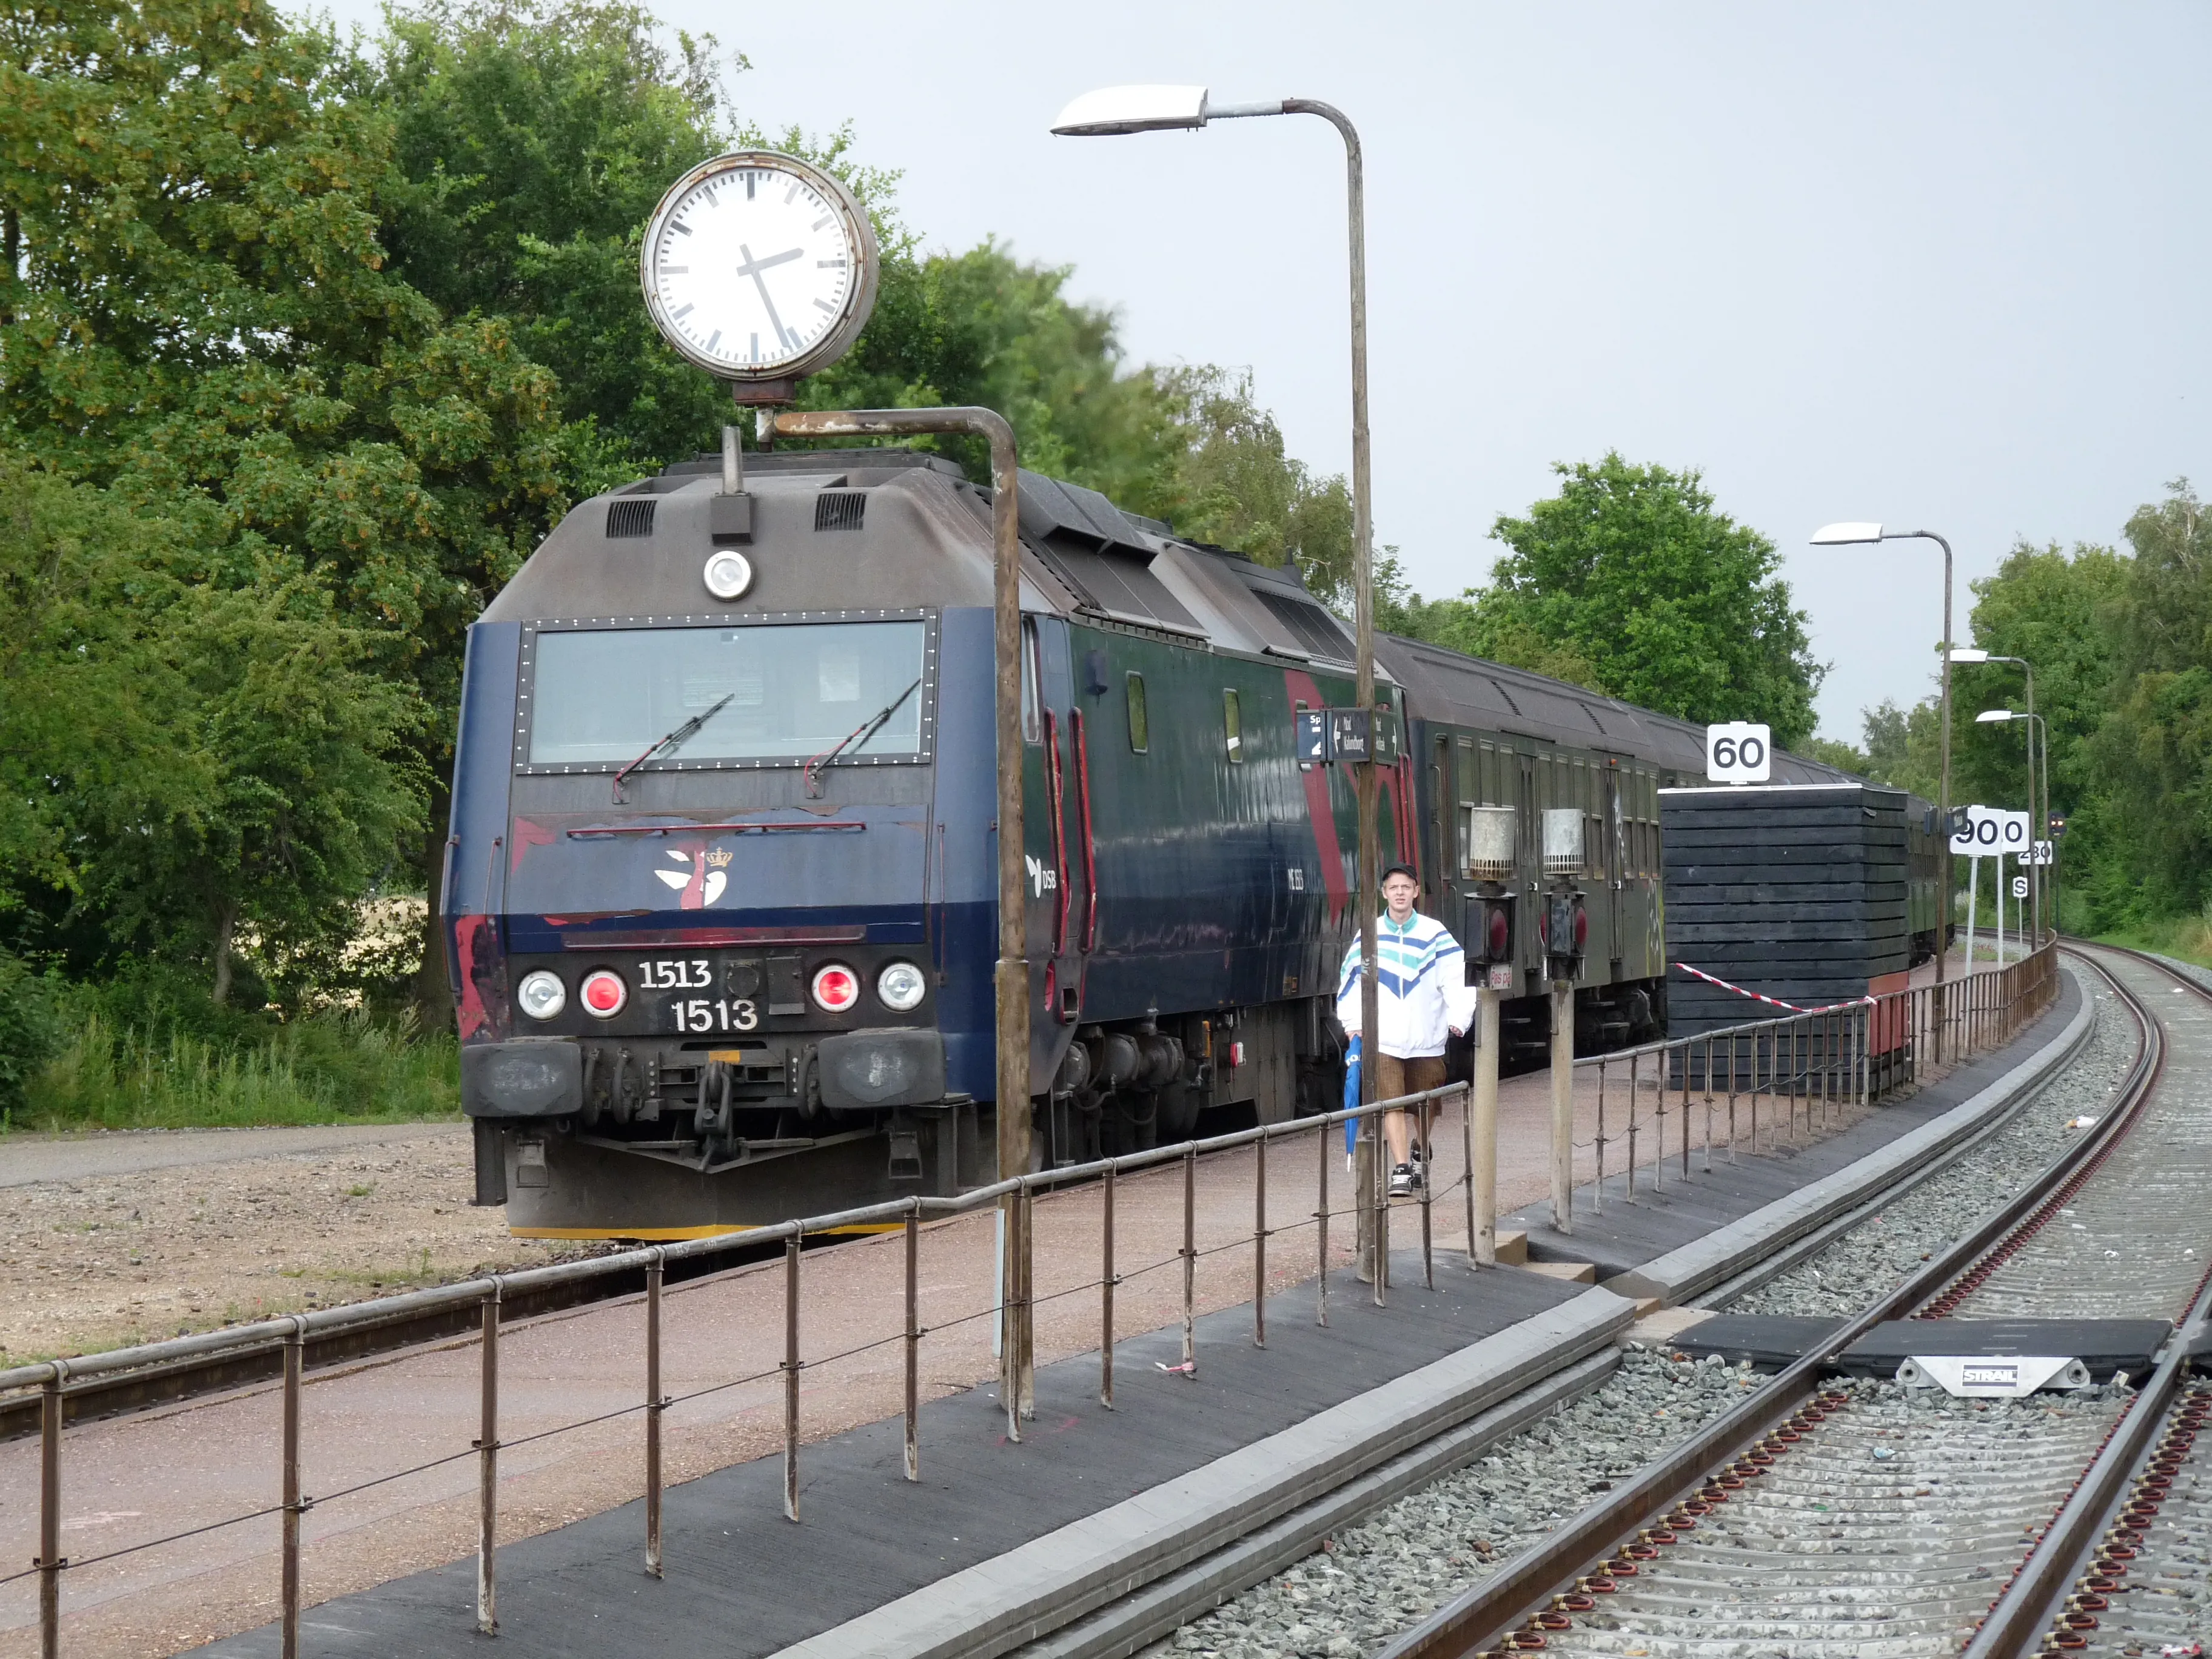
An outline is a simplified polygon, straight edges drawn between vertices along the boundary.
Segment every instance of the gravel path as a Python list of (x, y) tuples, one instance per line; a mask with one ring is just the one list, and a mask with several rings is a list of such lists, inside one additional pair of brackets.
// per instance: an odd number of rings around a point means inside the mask
[[(319, 1148), (34, 1182), (5, 1189), (9, 1227), (0, 1231), (0, 1279), (10, 1290), (0, 1304), (0, 1366), (168, 1337), (306, 1309), (353, 1302), (472, 1276), (480, 1271), (542, 1264), (599, 1247), (509, 1237), (502, 1209), (472, 1207), (473, 1175), (468, 1140), (438, 1125), (416, 1127), (362, 1144), (309, 1142)], [(270, 1145), (249, 1131), (219, 1134), (216, 1140), (258, 1153)]]
[(1425, 1616), (1577, 1511), (1592, 1496), (1638, 1470), (1668, 1444), (1735, 1404), (1762, 1381), (1747, 1368), (1674, 1359), (1632, 1345), (1619, 1370), (1597, 1389), (1494, 1446), (1488, 1455), (1333, 1537), (1323, 1549), (1144, 1650), (1148, 1656), (1190, 1652), (1227, 1659), (1287, 1659), (1288, 1655), (1353, 1659)]
[(1729, 1313), (1836, 1316), (1853, 1314), (1903, 1280), (1976, 1219), (2027, 1184), (2079, 1132), (2066, 1126), (2081, 1116), (2100, 1116), (2137, 1054), (2138, 1036), (2132, 1019), (2102, 981), (2091, 978), (2094, 1026), (2089, 1042), (2074, 1063), (2002, 1129), (1814, 1257), (1727, 1304)]

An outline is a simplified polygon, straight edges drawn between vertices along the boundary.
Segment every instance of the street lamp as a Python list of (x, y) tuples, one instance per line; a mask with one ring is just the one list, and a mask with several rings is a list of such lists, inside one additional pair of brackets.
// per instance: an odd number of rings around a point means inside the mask
[(1952, 894), (1949, 809), (1951, 738), (1950, 728), (1952, 642), (1953, 550), (1947, 538), (1931, 531), (1892, 531), (1879, 523), (1842, 522), (1827, 525), (1812, 535), (1811, 544), (1824, 546), (1874, 544), (1891, 540), (1923, 539), (1934, 541), (1942, 548), (1944, 566), (1942, 673), (1940, 702), (1941, 765), (1938, 807), (1942, 835), (1940, 860), (1942, 895), (1936, 977), (1937, 987), (1943, 985), (1951, 921)]
[[(1995, 724), (2024, 720), (2031, 722), (2027, 744), (2031, 811), (2045, 825), (2048, 821), (2048, 777), (2047, 721), (2030, 710), (2017, 712), (2008, 709), (1989, 709), (1976, 715), (1977, 723)], [(2036, 901), (2034, 924), (2038, 945), (2041, 942), (2039, 907), (2040, 866), (2031, 864)], [(2043, 793), (2039, 814), (2036, 811), (2035, 781), (2039, 774), (2038, 752), (2039, 748)], [(2031, 836), (2032, 849), (2043, 844), (2045, 836), (2039, 833)], [(1990, 659), (2014, 661), (2019, 659)], [(2057, 923), (2054, 914), (2054, 930)]]
[[(2045, 838), (2048, 812), (2047, 744), (2045, 747), (2041, 775), (2043, 782), (2042, 809), (2039, 814), (2036, 788), (2039, 768), (2034, 734), (2031, 729), (2028, 757), (2030, 811), (2035, 821), (2035, 832), (2031, 840), (2039, 842)], [(2025, 658), (1992, 653), (1976, 647), (1954, 651), (1954, 663), (2000, 663), (2021, 666), (2026, 682), (2026, 715), (2034, 720), (2033, 676), (2032, 664)], [(2036, 896), (2036, 920), (2039, 941), (2039, 901), (2042, 879), (2039, 866), (2033, 866)], [(1977, 720), (1986, 720), (1989, 717), (1986, 714)]]
[[(1152, 131), (1204, 129), (1211, 121), (1294, 114), (1314, 114), (1332, 123), (1342, 137), (1346, 151), (1350, 295), (1356, 702), (1364, 711), (1373, 708), (1375, 677), (1371, 542), (1372, 529), (1368, 402), (1363, 163), (1360, 140), (1350, 119), (1333, 106), (1314, 100), (1287, 98), (1232, 104), (1215, 103), (1204, 86), (1137, 85), (1103, 88), (1081, 94), (1064, 107), (1050, 129), (1058, 136), (1119, 136)], [(1354, 766), (1358, 821), (1358, 895), (1360, 936), (1363, 1103), (1375, 1100), (1380, 1043), (1376, 982), (1377, 780), (1372, 758)], [(1373, 1277), (1379, 1299), (1388, 1271), (1379, 1249)]]

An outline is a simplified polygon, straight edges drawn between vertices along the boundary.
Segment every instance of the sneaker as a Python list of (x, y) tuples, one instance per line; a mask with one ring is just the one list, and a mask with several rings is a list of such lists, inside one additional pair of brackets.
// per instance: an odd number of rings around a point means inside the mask
[(1414, 1190), (1416, 1177), (1411, 1164), (1400, 1164), (1394, 1167), (1390, 1175), (1389, 1188), (1389, 1194), (1394, 1196), (1409, 1194)]

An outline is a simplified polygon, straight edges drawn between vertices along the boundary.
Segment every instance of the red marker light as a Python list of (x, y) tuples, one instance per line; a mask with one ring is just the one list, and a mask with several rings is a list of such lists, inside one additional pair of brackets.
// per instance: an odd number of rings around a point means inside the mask
[(860, 990), (860, 979), (850, 969), (842, 964), (832, 963), (817, 970), (811, 982), (811, 995), (819, 1007), (830, 1013), (841, 1013), (849, 1011), (858, 1000)]
[(612, 970), (602, 969), (594, 971), (586, 977), (580, 988), (580, 997), (586, 1011), (599, 1018), (609, 1018), (619, 1012), (626, 1004), (628, 993), (626, 983), (619, 975)]
[(1574, 913), (1573, 937), (1576, 948), (1578, 952), (1585, 946), (1589, 932), (1587, 911), (1578, 905)]
[(1502, 960), (1505, 957), (1509, 943), (1509, 924), (1506, 913), (1502, 907), (1491, 909), (1488, 922), (1488, 954), (1492, 960)]

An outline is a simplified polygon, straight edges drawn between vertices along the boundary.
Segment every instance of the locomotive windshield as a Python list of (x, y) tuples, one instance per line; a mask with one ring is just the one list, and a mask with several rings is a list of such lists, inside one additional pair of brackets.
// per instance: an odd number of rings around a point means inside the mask
[(639, 629), (546, 630), (538, 635), (529, 746), (530, 765), (623, 765), (688, 720), (714, 711), (666, 760), (806, 759), (829, 750), (898, 698), (889, 719), (845, 749), (846, 757), (920, 755), (922, 696), (904, 695), (923, 677), (926, 624), (920, 620)]

